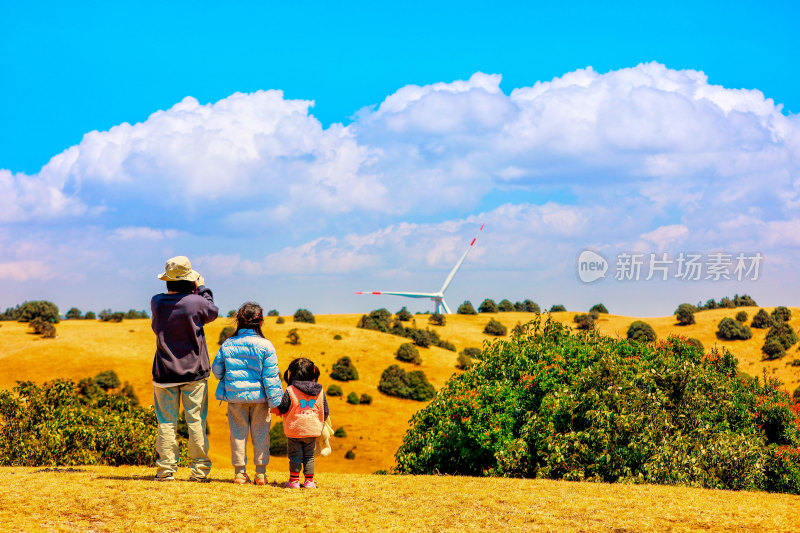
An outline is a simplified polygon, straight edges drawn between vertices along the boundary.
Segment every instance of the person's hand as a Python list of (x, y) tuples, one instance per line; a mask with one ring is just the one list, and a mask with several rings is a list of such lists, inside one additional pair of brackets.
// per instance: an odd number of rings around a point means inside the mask
[(204, 277), (201, 275), (195, 282), (196, 287), (198, 288), (203, 285), (205, 284)]

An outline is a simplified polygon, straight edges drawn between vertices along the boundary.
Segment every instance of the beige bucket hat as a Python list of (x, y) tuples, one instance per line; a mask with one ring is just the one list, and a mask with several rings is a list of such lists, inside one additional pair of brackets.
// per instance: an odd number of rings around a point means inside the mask
[(188, 258), (184, 256), (177, 256), (166, 261), (165, 272), (159, 275), (158, 279), (166, 281), (182, 281), (182, 280), (194, 282), (200, 278), (200, 274), (191, 268), (191, 264)]

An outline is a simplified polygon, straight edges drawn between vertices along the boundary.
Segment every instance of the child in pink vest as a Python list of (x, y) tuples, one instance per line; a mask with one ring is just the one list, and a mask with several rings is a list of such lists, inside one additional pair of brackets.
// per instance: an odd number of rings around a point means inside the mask
[(283, 417), (284, 431), (287, 437), (287, 444), (290, 467), (290, 480), (283, 485), (287, 488), (300, 488), (299, 477), (302, 466), (304, 475), (304, 488), (317, 488), (314, 479), (314, 456), (316, 440), (322, 433), (324, 422), (329, 414), (329, 407), (321, 385), (317, 382), (320, 375), (318, 367), (308, 358), (299, 358), (292, 361), (284, 374), (284, 380), (288, 384), (280, 404), (275, 411)]

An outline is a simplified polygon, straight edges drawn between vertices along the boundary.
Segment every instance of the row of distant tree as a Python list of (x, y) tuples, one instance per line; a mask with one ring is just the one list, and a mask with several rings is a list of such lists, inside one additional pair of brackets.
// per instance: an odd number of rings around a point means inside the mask
[[(27, 301), (12, 308), (8, 308), (0, 314), (0, 321), (8, 321), (31, 322), (36, 319), (53, 324), (59, 323), (62, 318), (56, 305), (48, 301), (43, 300), (39, 301)], [(112, 322), (119, 322), (126, 319), (150, 318), (145, 310), (139, 311), (132, 309), (126, 312), (114, 311), (107, 309), (103, 310), (96, 314), (92, 311), (87, 311), (84, 315), (79, 308), (73, 307), (66, 312), (63, 318), (69, 320), (98, 320)]]

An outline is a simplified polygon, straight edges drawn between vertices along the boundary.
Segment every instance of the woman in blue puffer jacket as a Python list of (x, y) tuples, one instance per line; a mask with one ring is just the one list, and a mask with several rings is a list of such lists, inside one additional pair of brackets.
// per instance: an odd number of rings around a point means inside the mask
[(270, 408), (280, 405), (283, 394), (276, 352), (271, 342), (264, 338), (261, 328), (263, 324), (263, 310), (257, 303), (247, 302), (240, 307), (236, 315), (237, 327), (235, 334), (223, 343), (213, 362), (212, 372), (220, 381), (216, 390), (216, 399), (228, 402), (227, 415), (229, 420), (232, 461), (235, 468), (234, 484), (249, 484), (250, 479), (246, 472), (247, 457), (246, 452), (248, 435), (251, 435), (256, 473), (254, 483), (258, 485), (266, 485), (266, 466), (269, 461)]

